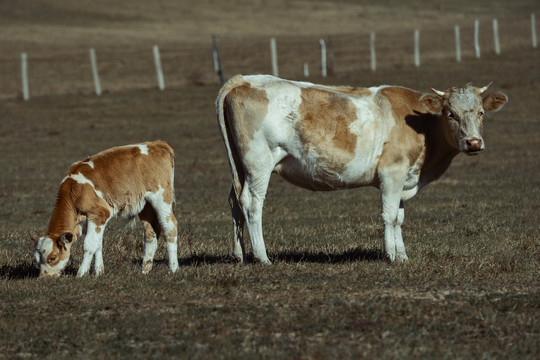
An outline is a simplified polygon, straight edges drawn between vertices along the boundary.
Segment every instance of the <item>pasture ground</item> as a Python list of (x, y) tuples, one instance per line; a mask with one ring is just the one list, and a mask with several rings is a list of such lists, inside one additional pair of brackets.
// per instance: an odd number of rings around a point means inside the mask
[[(164, 90), (119, 88), (98, 98), (88, 93), (39, 94), (27, 102), (4, 96), (0, 101), (0, 318), (0, 358), (193, 358), (289, 358), (312, 359), (353, 358), (538, 358), (540, 339), (540, 236), (539, 232), (540, 190), (540, 106), (537, 98), (540, 88), (539, 51), (527, 48), (497, 56), (487, 54), (480, 60), (469, 58), (458, 64), (450, 59), (429, 62), (418, 69), (404, 65), (383, 67), (376, 72), (346, 72), (320, 81), (358, 86), (398, 84), (424, 91), (472, 82), (479, 86), (493, 79), (495, 88), (504, 91), (511, 100), (500, 112), (487, 115), (484, 132), (487, 149), (477, 157), (458, 156), (446, 174), (407, 203), (403, 234), (410, 261), (403, 265), (386, 263), (382, 258), (382, 228), (378, 190), (370, 188), (330, 193), (315, 193), (292, 186), (277, 176), (272, 178), (264, 210), (264, 234), (272, 266), (261, 266), (248, 261), (244, 266), (230, 262), (232, 230), (227, 200), (231, 180), (225, 153), (217, 127), (213, 104), (219, 86), (211, 81), (181, 82)], [(74, 278), (82, 256), (82, 244), (76, 244), (65, 276), (57, 279), (39, 279), (31, 258), (32, 238), (46, 230), (60, 180), (71, 163), (108, 147), (162, 138), (176, 150), (176, 180), (180, 270), (170, 275), (162, 242), (151, 274), (140, 275), (143, 246), (142, 229), (126, 230), (121, 222), (113, 221), (104, 235), (105, 275)], [(51, 32), (34, 34), (54, 43), (54, 14), (91, 29), (99, 14), (67, 11), (57, 4), (56, 13), (29, 7), (44, 16), (44, 28)], [(352, 2), (338, 2), (335, 8), (321, 0), (317, 12), (348, 12)], [(385, 5), (401, 12), (395, 19), (404, 22), (411, 10), (389, 0)], [(22, 34), (26, 21), (2, 23)], [(2, 50), (16, 49), (15, 44), (1, 38)], [(295, 14), (310, 2), (293, 1)], [(175, 13), (182, 19), (197, 16), (196, 10), (188, 14)], [(423, 24), (429, 30), (438, 26), (427, 19)], [(474, 12), (485, 1), (467, 5)], [(144, 36), (127, 27), (133, 39)], [(509, 9), (493, 6), (500, 15)], [(138, 23), (128, 13), (126, 23)], [(305, 32), (317, 33), (315, 24)], [(528, 9), (526, 0), (517, 10)], [(228, 30), (226, 21), (218, 29)]]

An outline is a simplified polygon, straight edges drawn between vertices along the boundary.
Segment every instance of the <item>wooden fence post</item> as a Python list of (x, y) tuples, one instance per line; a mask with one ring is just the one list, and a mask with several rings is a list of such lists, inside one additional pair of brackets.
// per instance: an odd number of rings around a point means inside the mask
[(307, 62), (305, 63), (304, 64), (304, 77), (307, 78), (309, 77), (309, 66)]
[(163, 73), (160, 56), (160, 52), (158, 46), (154, 44), (153, 48), (153, 52), (155, 65), (158, 84), (159, 89), (162, 91), (165, 89), (164, 75)]
[(89, 51), (92, 74), (95, 92), (97, 96), (100, 96), (102, 92), (101, 88), (100, 81), (97, 64), (95, 49), (90, 47)]
[(27, 54), (23, 52), (22, 54), (21, 52), (21, 67), (22, 85), (23, 99), (26, 101), (30, 100), (29, 99), (29, 86), (28, 81), (27, 60)]
[(474, 26), (474, 43), (476, 58), (480, 58), (481, 54), (480, 54), (479, 35), (479, 20), (477, 19), (475, 19)]
[(414, 62), (416, 67), (419, 67), (420, 65), (420, 32), (417, 28), (414, 32)]
[(218, 45), (216, 36), (212, 33), (213, 49), (213, 56), (214, 70), (215, 72), (218, 76), (219, 80), (222, 85), (225, 83), (224, 78), (222, 66), (220, 58), (219, 53)]
[(501, 50), (500, 49), (499, 34), (498, 29), (498, 20), (494, 18), (493, 21), (493, 29), (494, 41), (495, 53), (498, 55), (500, 55)]
[(324, 40), (322, 39), (320, 39), (321, 53), (321, 71), (322, 77), (326, 77), (327, 76), (327, 72), (326, 53), (326, 45)]
[(460, 34), (460, 28), (457, 24), (455, 27), (455, 36), (456, 54), (456, 60), (457, 62), (461, 62), (461, 53)]
[(531, 15), (531, 26), (532, 44), (533, 48), (537, 49), (537, 43), (536, 28), (535, 19), (535, 15), (533, 12)]
[(277, 77), (279, 76), (278, 65), (277, 50), (276, 39), (271, 37), (270, 42), (271, 58), (273, 75)]
[(375, 43), (376, 37), (375, 32), (371, 32), (370, 35), (370, 43), (371, 71), (374, 72), (376, 71), (376, 58)]

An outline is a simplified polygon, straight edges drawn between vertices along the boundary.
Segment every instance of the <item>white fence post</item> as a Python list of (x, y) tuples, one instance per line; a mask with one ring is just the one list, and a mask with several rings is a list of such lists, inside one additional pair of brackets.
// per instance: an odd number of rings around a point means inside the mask
[(479, 37), (479, 20), (477, 19), (475, 19), (474, 26), (474, 43), (476, 58), (480, 58), (480, 54)]
[(270, 42), (271, 55), (272, 69), (273, 75), (277, 77), (279, 76), (278, 67), (277, 50), (276, 39), (271, 37)]
[(157, 45), (153, 45), (153, 52), (155, 64), (158, 83), (159, 88), (162, 92), (165, 88), (165, 85), (163, 72), (161, 64), (160, 54), (159, 49)]
[(97, 96), (100, 96), (102, 92), (101, 88), (99, 75), (98, 70), (96, 56), (94, 47), (89, 49), (90, 60), (92, 72), (93, 79), (95, 92)]
[(326, 77), (327, 75), (327, 70), (326, 51), (326, 45), (324, 40), (322, 39), (320, 39), (321, 53), (321, 71), (322, 77)]
[(414, 62), (416, 67), (419, 67), (420, 65), (420, 32), (417, 28), (414, 32)]
[(22, 83), (23, 99), (26, 101), (30, 100), (29, 99), (29, 86), (28, 81), (27, 60), (27, 54), (23, 52), (22, 54), (21, 52), (21, 69)]
[(456, 54), (456, 60), (457, 62), (461, 62), (461, 53), (460, 34), (460, 28), (457, 24), (455, 27), (455, 36)]
[(376, 60), (375, 41), (376, 37), (375, 32), (371, 32), (370, 35), (370, 43), (371, 71), (374, 72), (376, 71)]
[(497, 19), (493, 19), (493, 29), (494, 41), (495, 53), (498, 55), (500, 55), (501, 50), (500, 49), (499, 34), (498, 29), (498, 21)]
[(536, 28), (535, 19), (535, 15), (533, 12), (531, 15), (531, 26), (532, 44), (533, 48), (537, 49), (537, 43)]
[(304, 77), (307, 78), (309, 77), (309, 66), (307, 62), (305, 63), (304, 64)]

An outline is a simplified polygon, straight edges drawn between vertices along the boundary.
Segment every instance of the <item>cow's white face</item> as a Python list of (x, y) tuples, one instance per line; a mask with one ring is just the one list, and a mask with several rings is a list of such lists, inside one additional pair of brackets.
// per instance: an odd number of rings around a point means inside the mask
[(47, 236), (41, 237), (35, 240), (35, 246), (33, 256), (35, 261), (40, 267), (40, 276), (49, 276), (54, 277), (59, 276), (66, 266), (69, 260), (70, 254), (70, 250), (73, 239), (73, 234), (67, 233), (54, 240)]
[(443, 132), (447, 143), (458, 151), (463, 152), (469, 155), (475, 155), (485, 148), (485, 144), (482, 136), (483, 128), (483, 121), (485, 112), (499, 110), (507, 102), (508, 98), (503, 93), (494, 93), (482, 98), (482, 94), (489, 88), (490, 84), (482, 88), (476, 88), (469, 84), (463, 87), (454, 87), (443, 92), (438, 90), (432, 89), (435, 94), (425, 94), (420, 100), (427, 110), (432, 113), (438, 115), (442, 118)]

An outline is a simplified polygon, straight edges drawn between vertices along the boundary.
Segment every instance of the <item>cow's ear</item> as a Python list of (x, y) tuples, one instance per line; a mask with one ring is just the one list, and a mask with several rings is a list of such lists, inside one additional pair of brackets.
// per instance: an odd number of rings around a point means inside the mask
[(71, 233), (64, 233), (58, 238), (57, 243), (58, 247), (66, 249), (67, 247), (71, 245), (74, 239), (74, 235)]
[(498, 93), (493, 93), (486, 96), (483, 100), (483, 107), (485, 111), (496, 111), (501, 109), (508, 100), (508, 97), (504, 94), (497, 92)]
[(424, 94), (420, 99), (420, 101), (426, 110), (428, 110), (430, 113), (438, 115), (442, 113), (443, 107), (443, 100), (440, 96), (432, 94)]

